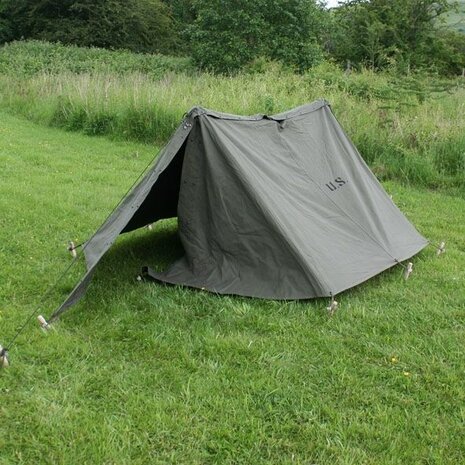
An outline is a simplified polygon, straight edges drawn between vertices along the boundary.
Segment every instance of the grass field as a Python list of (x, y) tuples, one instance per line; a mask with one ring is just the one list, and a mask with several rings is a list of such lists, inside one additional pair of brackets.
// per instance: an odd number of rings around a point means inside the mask
[[(122, 237), (105, 258), (86, 298), (57, 322), (56, 331), (44, 335), (35, 323), (28, 326), (10, 353), (12, 366), (0, 372), (0, 464), (359, 464), (465, 464), (465, 402), (463, 342), (465, 334), (465, 199), (389, 181), (384, 185), (402, 210), (432, 243), (447, 240), (447, 253), (437, 259), (433, 245), (414, 258), (415, 274), (405, 283), (399, 266), (338, 297), (342, 308), (332, 319), (327, 316), (325, 300), (282, 302), (219, 296), (192, 290), (137, 282), (134, 278), (143, 263), (162, 267), (181, 254), (174, 219), (158, 223), (152, 232), (144, 229)], [(110, 140), (46, 128), (0, 112), (0, 340), (5, 345), (70, 258), (65, 249), (67, 239), (84, 240), (95, 230), (154, 154), (152, 146)], [(78, 269), (42, 305), (40, 313), (49, 314), (71, 288), (78, 275)]]

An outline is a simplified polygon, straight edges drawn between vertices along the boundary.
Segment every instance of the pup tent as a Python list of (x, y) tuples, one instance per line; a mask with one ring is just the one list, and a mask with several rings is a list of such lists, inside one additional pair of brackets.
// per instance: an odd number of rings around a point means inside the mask
[(134, 230), (164, 218), (178, 217), (178, 233), (186, 254), (161, 273), (146, 267), (146, 275), (159, 281), (205, 289), (220, 294), (233, 294), (272, 299), (302, 299), (335, 295), (360, 283), (419, 252), (428, 244), (395, 205), (365, 163), (333, 115), (328, 102), (321, 100), (274, 116), (260, 115), (246, 117), (220, 113), (197, 107), (188, 113), (152, 167), (84, 246), (84, 252), (88, 271), (63, 304), (54, 312), (53, 319), (82, 296), (99, 261), (120, 234)]

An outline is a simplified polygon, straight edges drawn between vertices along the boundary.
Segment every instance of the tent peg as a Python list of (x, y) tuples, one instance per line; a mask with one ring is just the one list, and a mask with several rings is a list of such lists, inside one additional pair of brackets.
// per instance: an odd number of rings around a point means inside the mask
[(404, 275), (404, 279), (407, 280), (412, 272), (413, 272), (413, 263), (411, 262), (409, 262), (406, 269), (405, 268)]
[(149, 231), (153, 230), (153, 223), (151, 223), (146, 226), (148, 230), (151, 230)]
[(446, 245), (445, 241), (442, 241), (439, 246), (436, 253), (437, 255), (438, 256), (444, 253), (445, 253), (446, 250), (445, 245)]
[(9, 367), (9, 363), (8, 352), (6, 348), (3, 348), (0, 344), (0, 368), (5, 368)]
[(37, 319), (41, 328), (44, 332), (48, 332), (52, 327), (45, 319), (42, 315), (38, 315)]
[(76, 246), (73, 241), (69, 241), (69, 243), (67, 249), (71, 254), (73, 258), (75, 258), (77, 257)]
[(330, 304), (327, 308), (328, 311), (330, 316), (333, 316), (336, 311), (338, 308), (338, 303), (335, 299), (333, 295), (331, 298)]
[(141, 282), (143, 279), (141, 275), (139, 275), (141, 274), (137, 275), (136, 280), (139, 282)]

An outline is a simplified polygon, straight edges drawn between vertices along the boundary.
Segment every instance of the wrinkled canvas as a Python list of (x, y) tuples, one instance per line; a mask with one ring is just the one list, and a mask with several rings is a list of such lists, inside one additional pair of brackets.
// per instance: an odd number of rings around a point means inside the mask
[[(86, 245), (85, 252), (90, 273), (120, 233), (132, 230), (163, 218), (178, 216), (179, 234), (186, 255), (161, 273), (148, 268), (148, 275), (160, 281), (206, 289), (219, 294), (233, 294), (274, 299), (296, 299), (331, 296), (356, 285), (419, 252), (427, 243), (395, 205), (367, 166), (333, 115), (327, 102), (321, 100), (278, 115), (243, 117), (218, 113), (200, 108), (191, 110), (154, 166)], [(84, 292), (87, 282), (75, 288), (77, 298)]]

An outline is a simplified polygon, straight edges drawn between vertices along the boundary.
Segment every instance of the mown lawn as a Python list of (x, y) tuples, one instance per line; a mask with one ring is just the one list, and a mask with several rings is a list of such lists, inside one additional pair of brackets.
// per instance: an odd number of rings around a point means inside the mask
[[(403, 211), (434, 244), (446, 239), (448, 252), (437, 259), (433, 245), (414, 258), (415, 272), (406, 283), (399, 266), (340, 296), (340, 311), (331, 319), (325, 310), (328, 301), (280, 302), (217, 296), (193, 290), (140, 283), (134, 279), (142, 263), (162, 267), (183, 252), (176, 238), (176, 221), (158, 223), (153, 231), (141, 230), (121, 238), (105, 259), (85, 299), (57, 322), (54, 331), (45, 335), (34, 322), (26, 328), (11, 351), (11, 368), (0, 372), (0, 464), (384, 464), (465, 464), (465, 356), (465, 199), (391, 183), (385, 185)], [(44, 128), (0, 112), (0, 343), (6, 345), (70, 258), (65, 248), (68, 239), (84, 240), (94, 231), (155, 153), (153, 147), (94, 138)], [(75, 270), (40, 308), (48, 316), (70, 290), (81, 270)]]

